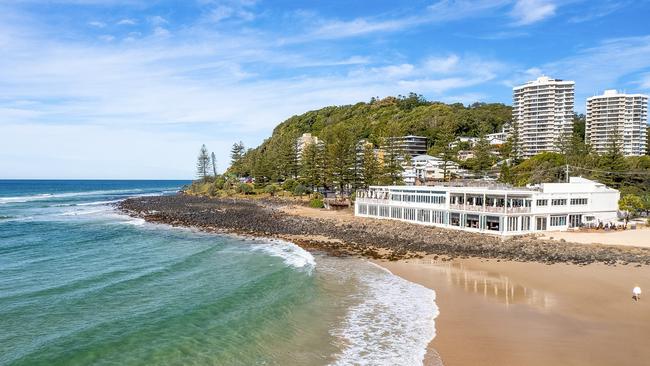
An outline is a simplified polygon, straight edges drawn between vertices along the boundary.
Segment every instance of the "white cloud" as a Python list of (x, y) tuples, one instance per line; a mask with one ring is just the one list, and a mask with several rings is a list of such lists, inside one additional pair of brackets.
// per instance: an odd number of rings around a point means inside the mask
[(111, 35), (102, 35), (98, 37), (101, 40), (107, 42), (111, 42), (115, 40), (115, 37)]
[(511, 12), (511, 16), (515, 19), (515, 25), (529, 25), (543, 20), (555, 15), (556, 9), (557, 8), (556, 4), (548, 0), (517, 0)]
[(598, 94), (607, 89), (629, 90), (629, 86), (634, 85), (641, 88), (650, 88), (650, 80), (642, 76), (650, 69), (650, 36), (640, 36), (609, 39), (601, 42), (597, 46), (579, 49), (574, 55), (552, 62), (514, 72), (512, 77), (505, 81), (503, 85), (514, 86), (542, 75), (565, 80), (572, 80), (576, 82), (576, 110), (580, 112), (584, 111), (585, 98), (592, 95)]
[(447, 73), (452, 71), (458, 66), (460, 58), (456, 55), (452, 55), (445, 57), (432, 57), (426, 60), (425, 64), (427, 69), (432, 72), (437, 73)]
[(387, 78), (400, 78), (407, 77), (412, 75), (414, 70), (414, 66), (410, 64), (400, 64), (398, 65), (391, 65), (377, 68), (373, 68), (372, 71), (383, 76)]
[(569, 18), (569, 22), (574, 23), (580, 23), (590, 21), (604, 17), (609, 15), (632, 4), (634, 1), (624, 0), (601, 0), (596, 3), (595, 2), (591, 8), (585, 9), (584, 7), (580, 7), (580, 13), (573, 16)]
[(154, 36), (164, 38), (164, 37), (168, 37), (170, 34), (169, 30), (166, 29), (166, 28), (159, 26), (154, 28), (153, 33)]
[(521, 70), (514, 70), (510, 76), (501, 83), (505, 86), (512, 88), (518, 85), (521, 85), (529, 81), (534, 80), (539, 77), (545, 75), (542, 69), (538, 67), (532, 67), (527, 69)]
[(156, 26), (160, 26), (168, 23), (167, 19), (164, 18), (164, 17), (157, 15), (156, 16), (152, 16), (148, 18), (148, 20), (152, 25)]
[(104, 28), (106, 25), (106, 23), (99, 21), (92, 21), (88, 22), (88, 25), (98, 28)]
[[(412, 91), (440, 100), (455, 94), (468, 102), (473, 97), (462, 88), (493, 81), (503, 68), (498, 62), (477, 57), (442, 53), (433, 57), (410, 60), (404, 57), (373, 56), (350, 54), (349, 50), (294, 47), (279, 47), (272, 36), (254, 32), (210, 31), (210, 27), (175, 27), (174, 36), (170, 38), (165, 19), (147, 19), (153, 30), (128, 34), (124, 42), (83, 42), (74, 37), (59, 40), (33, 24), (15, 23), (13, 29), (4, 23), (0, 38), (3, 54), (0, 64), (0, 175), (7, 177), (106, 177), (192, 177), (195, 150), (203, 141), (216, 152), (218, 159), (225, 162), (232, 142), (242, 139), (249, 146), (255, 146), (270, 134), (276, 124), (292, 115), (329, 105), (348, 104), (375, 96), (404, 95)], [(40, 155), (48, 157), (47, 168), (35, 173), (25, 163), (35, 159), (15, 147), (38, 144)], [(162, 168), (157, 163), (143, 168), (140, 163), (152, 156), (165, 163)], [(88, 161), (96, 150), (101, 155), (94, 166)]]
[(643, 36), (639, 37), (633, 37), (617, 38), (606, 40), (594, 47), (585, 48), (578, 51), (575, 55), (541, 66), (541, 68), (553, 76), (560, 78), (576, 80), (577, 88), (587, 89), (589, 93), (600, 90), (616, 88), (623, 77), (629, 76), (635, 73), (642, 72), (650, 68), (650, 36)]
[(136, 25), (137, 23), (137, 21), (133, 19), (125, 18), (126, 19), (122, 19), (115, 24), (119, 25)]
[(352, 37), (384, 32), (394, 32), (427, 24), (444, 23), (472, 17), (486, 16), (492, 11), (501, 9), (513, 0), (441, 0), (423, 9), (414, 9), (402, 17), (393, 14), (389, 16), (370, 18), (362, 17), (350, 20), (330, 19), (322, 19), (312, 12), (299, 12), (293, 13), (311, 26), (315, 25), (315, 29), (307, 34), (285, 40), (286, 43), (301, 42), (319, 39), (336, 39)]
[(382, 31), (394, 31), (405, 27), (412, 23), (415, 23), (415, 19), (408, 18), (396, 20), (373, 21), (360, 18), (349, 21), (330, 21), (323, 24), (310, 34), (310, 38), (321, 39), (331, 39), (342, 38), (367, 34)]
[(638, 81), (638, 85), (639, 85), (641, 89), (648, 90), (650, 90), (650, 73), (645, 73), (645, 74), (641, 76), (640, 80)]
[(226, 19), (230, 18), (234, 13), (234, 9), (230, 7), (226, 6), (218, 6), (210, 11), (208, 17), (207, 15), (208, 20), (212, 21), (213, 22), (219, 22)]

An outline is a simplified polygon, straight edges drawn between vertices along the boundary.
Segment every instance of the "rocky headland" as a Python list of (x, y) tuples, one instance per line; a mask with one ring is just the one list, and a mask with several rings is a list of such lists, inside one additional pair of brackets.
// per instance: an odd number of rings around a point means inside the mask
[(587, 245), (551, 240), (543, 240), (530, 235), (503, 239), (497, 236), (464, 232), (387, 220), (352, 218), (345, 220), (329, 217), (311, 217), (292, 213), (287, 208), (287, 203), (280, 200), (258, 200), (235, 198), (211, 198), (187, 195), (180, 193), (176, 195), (132, 198), (118, 203), (119, 209), (132, 216), (142, 218), (149, 222), (169, 224), (173, 226), (194, 227), (204, 231), (286, 239), (290, 240), (306, 249), (324, 251), (330, 254), (340, 256), (356, 255), (376, 259), (397, 260), (432, 255), (442, 260), (473, 257), (480, 258), (548, 263), (570, 263), (583, 265), (597, 262), (613, 265), (637, 265), (650, 264), (650, 248), (645, 248), (599, 245)]

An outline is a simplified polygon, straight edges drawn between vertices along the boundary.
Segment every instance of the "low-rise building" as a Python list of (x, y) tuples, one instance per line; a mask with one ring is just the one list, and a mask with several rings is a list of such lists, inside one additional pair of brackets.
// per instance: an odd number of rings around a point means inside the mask
[(455, 184), (451, 183), (432, 186), (375, 186), (363, 191), (358, 191), (355, 203), (355, 216), (398, 220), (427, 225), (503, 235), (516, 235), (544, 231), (562, 231), (587, 225), (595, 225), (617, 221), (619, 192), (600, 183), (579, 177), (571, 177), (569, 183), (549, 183), (519, 188), (493, 183), (478, 185)]
[[(405, 166), (403, 174), (402, 174), (405, 185), (424, 185), (436, 181), (444, 180), (445, 165), (442, 159), (428, 155), (419, 155), (412, 158), (410, 166)], [(459, 165), (452, 161), (448, 161), (446, 167), (447, 175), (455, 175), (459, 170)]]

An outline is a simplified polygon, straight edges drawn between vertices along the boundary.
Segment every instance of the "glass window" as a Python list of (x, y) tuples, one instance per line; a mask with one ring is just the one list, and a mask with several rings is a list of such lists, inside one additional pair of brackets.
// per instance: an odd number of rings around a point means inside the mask
[(573, 205), (587, 205), (588, 201), (587, 198), (572, 198), (570, 202), (572, 206)]
[(566, 216), (551, 216), (550, 221), (550, 226), (565, 226), (566, 224)]

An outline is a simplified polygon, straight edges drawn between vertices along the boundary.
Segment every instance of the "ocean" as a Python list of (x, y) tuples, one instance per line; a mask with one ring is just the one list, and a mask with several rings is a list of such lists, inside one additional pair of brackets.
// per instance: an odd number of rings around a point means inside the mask
[(0, 180), (0, 365), (421, 365), (428, 343), (435, 335), (434, 319), (438, 314), (434, 291), (406, 281), (367, 261), (310, 253), (291, 243), (275, 240), (210, 234), (145, 222), (122, 214), (115, 210), (114, 203), (131, 196), (173, 194), (188, 181), (58, 181)]

